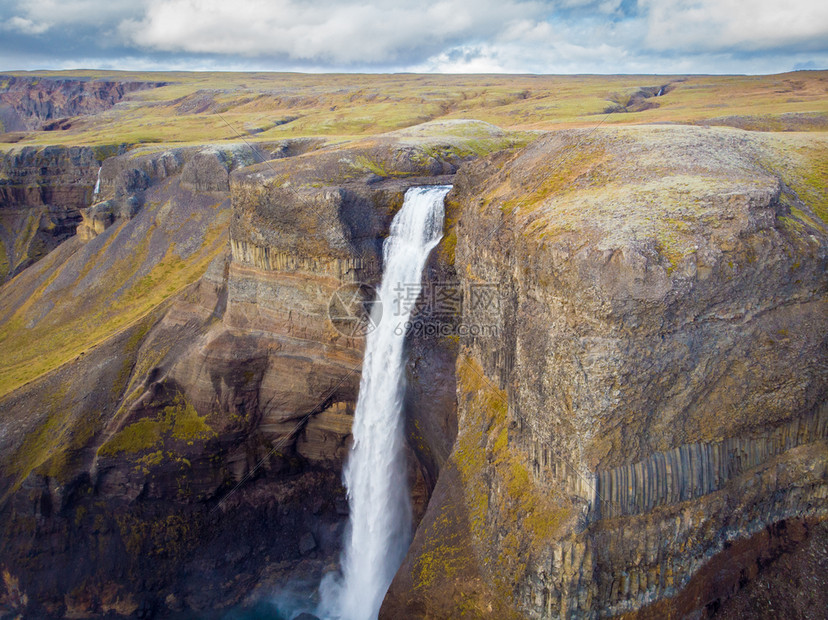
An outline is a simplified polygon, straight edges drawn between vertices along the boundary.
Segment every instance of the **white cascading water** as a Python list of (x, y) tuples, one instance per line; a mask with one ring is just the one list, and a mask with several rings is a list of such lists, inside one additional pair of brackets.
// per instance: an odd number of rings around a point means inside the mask
[(97, 196), (100, 192), (101, 172), (101, 167), (99, 166), (96, 183), (94, 187), (93, 193), (93, 197)]
[(384, 270), (379, 292), (383, 313), (375, 329), (367, 335), (360, 385), (353, 426), (353, 444), (343, 475), (348, 492), (350, 516), (342, 559), (342, 576), (327, 575), (320, 586), (321, 602), (318, 612), (324, 617), (346, 620), (371, 620), (376, 619), (384, 596), (406, 553), (411, 537), (411, 510), (408, 484), (402, 409), (404, 366), (403, 354), (405, 330), (400, 328), (409, 320), (409, 309), (404, 309), (405, 316), (392, 315), (401, 289), (409, 293), (413, 284), (419, 290), (423, 269), (429, 254), (442, 237), (445, 197), (451, 186), (413, 187), (406, 192), (403, 206), (392, 222), (389, 236), (384, 245)]

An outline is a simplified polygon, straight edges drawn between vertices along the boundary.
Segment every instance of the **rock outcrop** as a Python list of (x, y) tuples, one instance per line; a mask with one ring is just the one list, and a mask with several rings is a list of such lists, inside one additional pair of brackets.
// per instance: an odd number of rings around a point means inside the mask
[[(383, 607), (386, 618), (405, 613), (448, 618), (463, 609), (483, 616), (494, 602), (512, 601), (514, 614), (536, 617), (683, 616), (717, 609), (760, 563), (787, 549), (779, 531), (810, 527), (828, 514), (828, 441), (825, 379), (828, 239), (808, 182), (819, 162), (791, 152), (820, 150), (819, 138), (752, 136), (742, 132), (675, 128), (633, 128), (554, 134), (510, 157), (500, 156), (475, 165), (459, 176), (450, 200), (457, 206), (456, 270), (465, 288), (487, 282), (498, 287), (497, 304), (482, 309), (463, 304), (463, 322), (496, 324), (501, 335), (461, 338), (457, 366), (458, 437), (449, 461), (462, 488), (430, 504), (417, 537)], [(730, 567), (716, 578), (715, 566)]]
[(54, 146), (39, 148), (33, 147), (13, 148), (0, 155), (0, 283), (12, 277), (45, 255), (73, 234), (81, 220), (80, 210), (90, 204), (101, 157), (105, 149)]
[(235, 143), (197, 147), (183, 147), (161, 150), (150, 148), (137, 148), (132, 150), (129, 157), (112, 157), (105, 160), (101, 166), (99, 178), (99, 192), (93, 196), (94, 203), (80, 211), (82, 222), (76, 231), (83, 241), (92, 239), (117, 221), (125, 221), (134, 217), (144, 204), (146, 190), (172, 177), (180, 175), (180, 188), (197, 193), (226, 193), (230, 191), (229, 182), (231, 171), (279, 157), (298, 155), (317, 147), (318, 141), (301, 139), (269, 143), (259, 142), (255, 146), (244, 143)]

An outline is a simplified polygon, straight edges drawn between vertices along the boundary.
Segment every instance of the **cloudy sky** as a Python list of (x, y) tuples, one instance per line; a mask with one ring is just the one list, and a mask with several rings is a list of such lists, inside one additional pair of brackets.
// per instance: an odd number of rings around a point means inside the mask
[(242, 70), (575, 73), (772, 73), (804, 68), (828, 68), (828, 0), (424, 0), (416, 3), (403, 0), (0, 0), (0, 70), (82, 68), (149, 70)]

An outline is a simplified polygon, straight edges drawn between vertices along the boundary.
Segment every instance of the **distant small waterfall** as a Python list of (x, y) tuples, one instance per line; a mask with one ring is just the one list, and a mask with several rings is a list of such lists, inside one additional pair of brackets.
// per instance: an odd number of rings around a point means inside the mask
[(361, 379), (353, 426), (353, 443), (344, 474), (349, 499), (350, 517), (341, 564), (342, 575), (327, 575), (320, 586), (321, 602), (319, 612), (323, 617), (347, 620), (371, 620), (376, 618), (384, 596), (407, 551), (411, 536), (411, 511), (407, 474), (402, 408), (404, 367), (403, 350), (405, 332), (397, 327), (408, 320), (408, 316), (390, 317), (392, 302), (401, 285), (410, 293), (412, 284), (418, 288), (427, 258), (441, 238), (444, 215), (444, 199), (451, 186), (413, 187), (406, 192), (403, 206), (392, 221), (390, 235), (384, 246), (384, 269), (379, 294), (386, 315), (367, 336)]
[(96, 183), (94, 187), (93, 194), (93, 199), (98, 196), (100, 192), (101, 174), (102, 166), (99, 166), (99, 170), (98, 170)]

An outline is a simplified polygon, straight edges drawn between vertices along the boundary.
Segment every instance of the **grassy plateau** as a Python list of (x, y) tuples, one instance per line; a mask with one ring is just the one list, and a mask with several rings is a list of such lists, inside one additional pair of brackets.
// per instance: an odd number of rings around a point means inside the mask
[(823, 131), (828, 129), (828, 71), (807, 71), (767, 76), (602, 76), (351, 74), (225, 73), (175, 73), (91, 71), (13, 72), (6, 75), (48, 78), (166, 82), (167, 86), (134, 92), (106, 112), (73, 119), (66, 130), (1, 133), (0, 148), (16, 145), (72, 144), (77, 145), (187, 143), (245, 139), (258, 141), (321, 135), (334, 142), (401, 129), (428, 121), (465, 118), (489, 122), (506, 129), (541, 130), (621, 124), (666, 123), (726, 125), (762, 131)]

